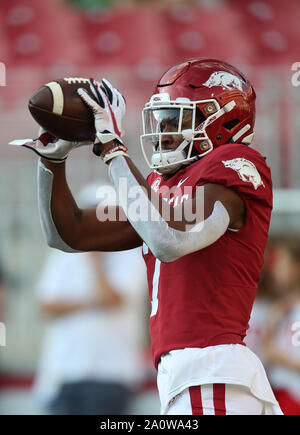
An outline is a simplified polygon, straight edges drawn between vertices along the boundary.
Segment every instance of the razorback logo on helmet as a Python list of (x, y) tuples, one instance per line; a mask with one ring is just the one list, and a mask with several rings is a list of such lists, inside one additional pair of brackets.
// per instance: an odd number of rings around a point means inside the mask
[(222, 162), (226, 168), (234, 169), (238, 174), (241, 180), (245, 182), (251, 182), (256, 190), (260, 186), (266, 187), (265, 186), (257, 169), (255, 165), (250, 161), (244, 158), (236, 158), (231, 160), (223, 161)]
[(238, 77), (230, 73), (223, 71), (217, 71), (213, 73), (212, 73), (208, 80), (202, 85), (210, 88), (216, 86), (221, 86), (226, 89), (229, 90), (238, 89), (241, 91), (243, 90), (242, 85), (242, 80)]

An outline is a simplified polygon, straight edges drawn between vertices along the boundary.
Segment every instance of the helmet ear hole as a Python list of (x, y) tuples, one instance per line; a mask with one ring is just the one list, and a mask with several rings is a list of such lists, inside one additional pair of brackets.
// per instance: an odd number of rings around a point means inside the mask
[(236, 125), (240, 123), (240, 120), (238, 119), (235, 119), (231, 120), (223, 124), (223, 127), (228, 130), (232, 130)]
[(197, 106), (196, 109), (196, 117), (195, 124), (197, 125), (195, 125), (197, 128), (200, 124), (206, 120), (206, 118), (202, 112)]

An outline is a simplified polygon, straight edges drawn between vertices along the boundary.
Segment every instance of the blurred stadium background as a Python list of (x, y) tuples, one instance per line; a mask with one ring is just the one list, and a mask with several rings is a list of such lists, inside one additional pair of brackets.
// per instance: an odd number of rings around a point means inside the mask
[[(254, 146), (265, 156), (272, 170), (274, 186), (274, 209), (271, 226), (271, 241), (291, 236), (295, 239), (300, 238), (300, 78), (296, 77), (300, 66), (299, 50), (300, 40), (299, 24), (300, 6), (299, 0), (262, 0), (148, 0), (0, 0), (0, 60), (6, 67), (6, 85), (0, 87), (0, 176), (1, 182), (0, 255), (4, 292), (1, 321), (6, 325), (6, 346), (0, 346), (0, 412), (4, 414), (25, 413), (39, 413), (39, 408), (30, 400), (30, 388), (35, 372), (43, 334), (44, 320), (38, 310), (35, 298), (35, 286), (43, 263), (49, 251), (42, 238), (38, 215), (36, 188), (36, 157), (25, 149), (12, 149), (6, 144), (12, 139), (36, 136), (37, 128), (27, 109), (28, 99), (37, 88), (54, 79), (67, 76), (108, 78), (127, 96), (128, 112), (125, 125), (130, 152), (143, 173), (148, 174), (138, 142), (141, 129), (141, 111), (162, 72), (171, 65), (189, 58), (203, 56), (223, 59), (238, 67), (248, 75), (257, 92), (257, 116)], [(68, 175), (74, 195), (87, 183), (106, 176), (106, 169), (95, 156), (83, 149), (73, 153), (68, 162)], [(140, 406), (134, 405), (130, 413), (157, 413), (158, 405), (155, 383), (155, 374), (148, 355), (147, 315), (144, 316), (145, 336), (141, 343), (141, 351), (145, 356), (147, 375), (137, 394)]]

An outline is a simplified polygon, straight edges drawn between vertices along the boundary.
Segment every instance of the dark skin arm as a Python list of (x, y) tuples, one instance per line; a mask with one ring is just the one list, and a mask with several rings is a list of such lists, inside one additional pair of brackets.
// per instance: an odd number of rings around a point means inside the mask
[(172, 228), (182, 231), (186, 231), (189, 227), (201, 221), (201, 218), (207, 219), (211, 215), (216, 201), (221, 201), (228, 213), (230, 218), (229, 228), (239, 230), (242, 226), (244, 221), (245, 207), (243, 201), (235, 191), (222, 185), (209, 183), (204, 186), (204, 211), (203, 216), (196, 216), (194, 220), (185, 220), (185, 213), (179, 213), (183, 218), (180, 220), (176, 219), (177, 214), (176, 213), (176, 209), (186, 207), (190, 207), (191, 210), (196, 211), (197, 199), (197, 195), (202, 195), (202, 190), (198, 191), (195, 196), (191, 199), (183, 202), (182, 205), (175, 207), (169, 206), (158, 194), (153, 191), (131, 160), (128, 158), (127, 160), (130, 170), (140, 184), (147, 192), (148, 198), (151, 199), (162, 217), (166, 212), (166, 216), (171, 216), (168, 220), (168, 225)]
[(73, 197), (66, 180), (65, 169), (65, 163), (54, 164), (42, 158), (42, 163), (51, 170), (54, 175), (52, 192), (51, 205), (52, 218), (61, 237), (72, 248), (79, 251), (117, 251), (135, 248), (142, 245), (142, 241), (125, 217), (121, 210), (117, 206), (117, 221), (110, 221), (100, 222), (97, 218), (95, 209), (83, 210), (79, 209)]
[[(96, 209), (83, 210), (79, 209), (71, 193), (66, 180), (65, 171), (65, 163), (55, 164), (42, 159), (43, 164), (51, 170), (54, 175), (51, 205), (52, 216), (57, 229), (63, 240), (72, 248), (81, 251), (115, 251), (131, 249), (142, 245), (142, 240), (126, 218), (121, 208), (117, 207), (117, 220), (101, 222), (96, 218)], [(206, 184), (204, 188), (204, 220), (210, 215), (217, 200), (221, 201), (230, 216), (230, 222), (229, 227), (233, 229), (239, 229), (243, 226), (244, 214), (244, 203), (237, 193), (230, 189), (218, 184)], [(131, 160), (127, 158), (128, 164), (131, 171), (141, 186), (145, 188), (150, 199), (150, 194), (163, 217), (165, 208), (167, 206), (169, 215), (168, 226), (184, 232), (191, 224), (198, 223), (200, 219), (186, 222), (184, 218), (180, 221), (175, 219), (174, 208), (168, 205), (151, 188)], [(191, 200), (194, 211), (196, 204), (196, 197), (184, 202), (186, 206)], [(112, 141), (111, 146), (115, 145)]]

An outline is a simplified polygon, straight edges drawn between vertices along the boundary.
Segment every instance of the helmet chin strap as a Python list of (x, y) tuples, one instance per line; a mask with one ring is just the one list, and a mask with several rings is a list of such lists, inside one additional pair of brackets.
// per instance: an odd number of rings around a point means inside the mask
[(157, 151), (153, 153), (152, 158), (152, 163), (153, 167), (157, 167), (155, 170), (160, 173), (164, 174), (173, 172), (183, 164), (182, 160), (186, 160), (186, 153), (183, 151), (171, 150), (167, 150), (161, 152)]
[[(174, 150), (155, 151), (152, 156), (152, 165), (157, 167), (156, 171), (163, 174), (168, 174), (176, 171), (180, 167), (184, 165), (188, 165), (191, 161), (196, 159), (196, 157), (187, 160), (187, 153), (183, 150), (189, 145), (191, 141), (185, 140)], [(158, 167), (162, 165), (164, 167)]]

